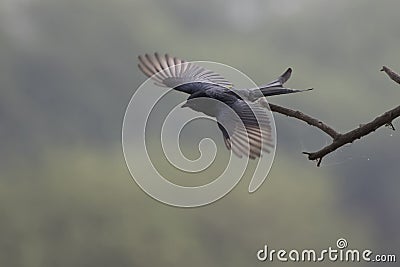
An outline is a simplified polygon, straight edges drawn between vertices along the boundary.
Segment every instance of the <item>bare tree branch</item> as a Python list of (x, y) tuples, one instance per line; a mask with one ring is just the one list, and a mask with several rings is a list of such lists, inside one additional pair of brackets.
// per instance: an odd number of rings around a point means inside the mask
[(293, 110), (285, 107), (279, 106), (275, 104), (269, 104), (271, 110), (278, 113), (291, 117), (298, 119), (307, 123), (310, 125), (318, 128), (327, 134), (334, 139), (336, 139), (340, 134), (335, 130), (321, 121), (301, 112), (297, 110)]
[(383, 71), (394, 81), (399, 84), (400, 84), (400, 78), (399, 74), (396, 73), (389, 68), (385, 66), (383, 66), (381, 70), (382, 71)]
[[(383, 126), (389, 126), (395, 131), (392, 121), (400, 116), (400, 105), (388, 111), (377, 117), (370, 122), (365, 124), (362, 124), (358, 127), (346, 133), (342, 134), (338, 132), (323, 122), (304, 113), (274, 104), (269, 104), (271, 111), (279, 113), (303, 121), (319, 129), (324, 132), (332, 138), (332, 143), (314, 152), (302, 152), (307, 155), (309, 160), (317, 160), (317, 165), (319, 168), (323, 157), (332, 152), (345, 145), (363, 137), (373, 132)], [(385, 66), (380, 70), (385, 72), (392, 80), (399, 84), (400, 84), (400, 75), (389, 68)]]

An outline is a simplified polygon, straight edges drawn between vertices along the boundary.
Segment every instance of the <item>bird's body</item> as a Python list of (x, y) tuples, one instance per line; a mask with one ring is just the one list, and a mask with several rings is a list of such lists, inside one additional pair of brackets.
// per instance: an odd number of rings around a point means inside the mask
[(188, 107), (194, 110), (215, 118), (223, 135), (225, 144), (227, 148), (232, 150), (237, 156), (241, 157), (245, 155), (252, 159), (260, 157), (262, 151), (269, 152), (274, 146), (271, 132), (270, 115), (267, 111), (257, 100), (266, 96), (292, 93), (306, 91), (287, 88), (282, 86), (290, 77), (292, 71), (290, 68), (275, 80), (265, 85), (258, 88), (246, 89), (237, 89), (220, 75), (195, 64), (171, 57), (167, 55), (161, 56), (156, 52), (153, 57), (147, 54), (143, 57), (139, 56), (139, 67), (147, 76), (152, 78), (160, 86), (169, 87), (181, 92), (189, 94), (187, 101), (182, 107)]

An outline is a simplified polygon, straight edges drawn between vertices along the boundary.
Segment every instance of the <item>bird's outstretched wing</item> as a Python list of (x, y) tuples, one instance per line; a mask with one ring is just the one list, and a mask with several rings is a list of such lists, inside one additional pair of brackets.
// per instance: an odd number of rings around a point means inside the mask
[(193, 63), (182, 60), (175, 57), (172, 57), (167, 54), (162, 56), (157, 53), (153, 55), (146, 54), (138, 57), (139, 61), (138, 67), (143, 73), (154, 80), (155, 80), (156, 84), (160, 86), (173, 88), (177, 90), (192, 94), (194, 92), (204, 87), (203, 84), (215, 84), (229, 88), (233, 86), (232, 84), (219, 74)]
[(238, 100), (231, 106), (232, 110), (225, 106), (220, 108), (216, 117), (219, 127), (222, 131), (226, 147), (234, 152), (238, 157), (247, 156), (252, 159), (257, 158), (261, 156), (262, 151), (270, 153), (274, 146), (271, 123), (271, 119), (268, 111), (257, 102), (246, 102), (242, 100)]

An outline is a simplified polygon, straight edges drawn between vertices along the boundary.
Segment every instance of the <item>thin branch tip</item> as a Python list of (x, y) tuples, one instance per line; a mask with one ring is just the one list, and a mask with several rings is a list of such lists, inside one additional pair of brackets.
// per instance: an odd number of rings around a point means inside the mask
[(396, 130), (392, 122), (388, 122), (390, 123), (387, 123), (384, 125), (394, 131), (396, 131)]
[(388, 67), (387, 66), (383, 66), (381, 70), (382, 71), (386, 73), (389, 77), (391, 79), (395, 82), (399, 84), (400, 84), (400, 75)]
[[(301, 153), (307, 155), (308, 159), (312, 161), (317, 161), (317, 167), (320, 167), (323, 158), (327, 155), (348, 144), (352, 143), (356, 140), (360, 139), (369, 134), (384, 126), (388, 127), (395, 131), (395, 128), (392, 122), (397, 118), (400, 117), (400, 105), (386, 112), (367, 123), (360, 124), (354, 129), (342, 134), (322, 121), (312, 117), (298, 110), (294, 110), (273, 104), (269, 104), (270, 110), (302, 121), (321, 130), (332, 138), (332, 143), (315, 152), (303, 152)], [(394, 82), (400, 84), (400, 75), (395, 72), (386, 66), (383, 66), (381, 70), (387, 74)], [(314, 90), (311, 88), (307, 90)]]

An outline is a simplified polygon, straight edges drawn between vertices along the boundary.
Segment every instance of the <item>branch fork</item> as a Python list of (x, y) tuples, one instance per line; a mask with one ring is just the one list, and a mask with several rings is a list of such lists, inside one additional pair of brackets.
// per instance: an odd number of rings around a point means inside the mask
[[(400, 105), (386, 112), (365, 124), (361, 124), (356, 128), (343, 134), (321, 121), (297, 110), (294, 110), (274, 104), (269, 104), (271, 111), (285, 115), (302, 121), (310, 125), (319, 129), (332, 138), (332, 143), (314, 152), (301, 152), (306, 155), (307, 155), (308, 159), (313, 161), (317, 161), (317, 166), (319, 167), (324, 157), (345, 145), (363, 137), (375, 131), (380, 127), (385, 126), (395, 130), (395, 129), (392, 123), (396, 118), (400, 117)], [(394, 82), (400, 84), (400, 75), (384, 65), (381, 70), (387, 74)]]

